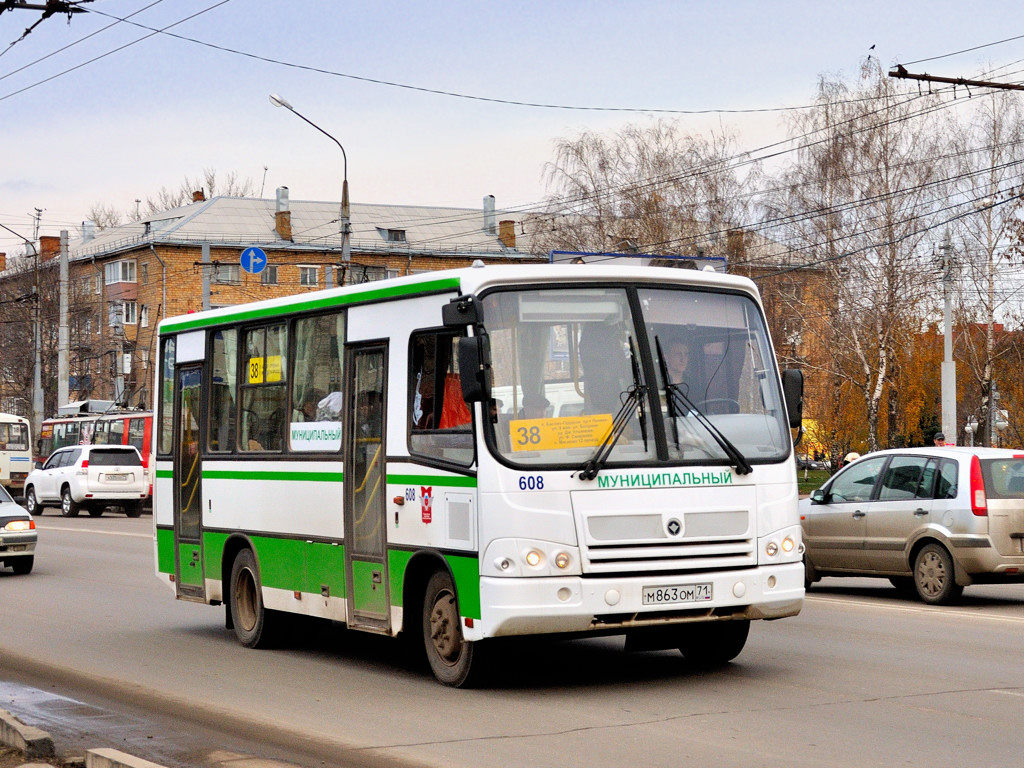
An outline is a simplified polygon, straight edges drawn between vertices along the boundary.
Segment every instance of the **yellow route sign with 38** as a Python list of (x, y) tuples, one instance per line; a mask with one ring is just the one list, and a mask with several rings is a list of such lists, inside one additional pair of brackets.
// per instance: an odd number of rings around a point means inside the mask
[(613, 414), (598, 414), (574, 417), (527, 419), (512, 420), (509, 425), (511, 447), (514, 452), (585, 447), (595, 447), (601, 444), (610, 432), (613, 421)]

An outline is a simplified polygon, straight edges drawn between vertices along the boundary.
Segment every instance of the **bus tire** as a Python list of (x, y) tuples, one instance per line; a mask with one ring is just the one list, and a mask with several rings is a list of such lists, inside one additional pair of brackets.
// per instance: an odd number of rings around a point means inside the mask
[(69, 486), (62, 489), (61, 498), (61, 515), (65, 517), (77, 517), (80, 511), (81, 507), (72, 497)]
[(463, 639), (455, 589), (451, 577), (447, 572), (439, 570), (433, 573), (427, 584), (423, 604), (423, 642), (426, 656), (435, 678), (444, 685), (455, 687), (470, 687), (479, 681), (483, 660), (480, 656), (478, 643), (468, 642)]
[(143, 506), (141, 501), (129, 503), (124, 505), (124, 512), (127, 517), (134, 518), (139, 518), (142, 514)]
[(750, 620), (723, 620), (690, 624), (682, 628), (679, 649), (687, 660), (699, 666), (717, 666), (730, 662), (743, 650), (748, 636), (750, 624)]
[(242, 645), (252, 648), (265, 648), (273, 645), (275, 617), (265, 608), (262, 597), (260, 578), (255, 557), (250, 549), (242, 549), (237, 555), (232, 565), (229, 597), (230, 601), (231, 621), (236, 637)]

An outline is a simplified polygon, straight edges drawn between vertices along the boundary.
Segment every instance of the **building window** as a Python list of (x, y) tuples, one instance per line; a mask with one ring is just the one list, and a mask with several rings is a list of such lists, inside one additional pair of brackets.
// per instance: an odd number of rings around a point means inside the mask
[(362, 283), (382, 280), (398, 276), (398, 271), (384, 266), (352, 265), (350, 279), (352, 283)]
[(144, 263), (140, 265), (141, 273), (141, 281), (144, 285), (148, 283), (148, 263)]
[(126, 301), (122, 302), (113, 302), (108, 305), (109, 325), (115, 328), (126, 324), (137, 325), (138, 317), (138, 304), (134, 301)]
[(406, 230), (402, 229), (387, 229), (379, 227), (377, 229), (379, 234), (385, 241), (395, 243), (403, 243), (407, 241)]
[(227, 264), (213, 263), (211, 270), (211, 282), (218, 284), (240, 284), (241, 280), (241, 268), (239, 264)]
[(299, 266), (300, 276), (300, 285), (305, 286), (318, 286), (319, 282), (318, 277), (319, 268), (314, 266)]
[(105, 281), (107, 285), (123, 282), (136, 282), (136, 260), (125, 260), (105, 264)]
[(261, 274), (261, 281), (263, 285), (278, 285), (278, 267), (275, 265), (271, 265), (267, 264)]
[(142, 305), (140, 312), (139, 324), (143, 327), (148, 327), (149, 323), (149, 311), (147, 305)]

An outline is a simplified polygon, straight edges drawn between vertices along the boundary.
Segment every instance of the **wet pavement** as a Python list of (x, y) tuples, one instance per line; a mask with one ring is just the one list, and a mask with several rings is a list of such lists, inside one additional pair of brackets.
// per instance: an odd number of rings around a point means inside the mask
[(225, 741), (185, 723), (169, 723), (163, 718), (134, 715), (16, 682), (0, 681), (0, 709), (5, 709), (23, 723), (47, 732), (53, 741), (57, 757), (52, 759), (26, 758), (20, 752), (0, 744), (0, 768), (15, 768), (26, 765), (84, 765), (85, 750), (107, 747), (115, 749), (169, 768), (184, 768), (230, 766), (237, 768), (302, 768), (293, 763), (234, 750), (241, 745), (230, 740)]

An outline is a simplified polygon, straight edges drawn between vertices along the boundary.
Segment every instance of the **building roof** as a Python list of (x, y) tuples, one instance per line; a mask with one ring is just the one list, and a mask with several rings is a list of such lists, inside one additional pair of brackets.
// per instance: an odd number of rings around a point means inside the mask
[[(318, 251), (341, 249), (340, 207), (338, 202), (290, 201), (284, 205), (290, 211), (292, 240), (282, 239), (274, 228), (278, 200), (243, 197), (216, 197), (144, 217), (141, 221), (92, 232), (85, 226), (81, 237), (72, 237), (69, 247), (71, 259), (108, 256), (150, 244), (237, 247), (257, 246), (265, 250)], [(353, 203), (350, 207), (352, 253), (408, 253), (414, 255), (453, 255), (521, 258), (532, 255), (528, 251), (506, 246), (498, 236), (498, 222), (506, 220), (520, 221), (523, 214), (495, 211), (493, 232), (485, 229), (485, 208), (473, 209), (433, 206), (382, 205)]]

